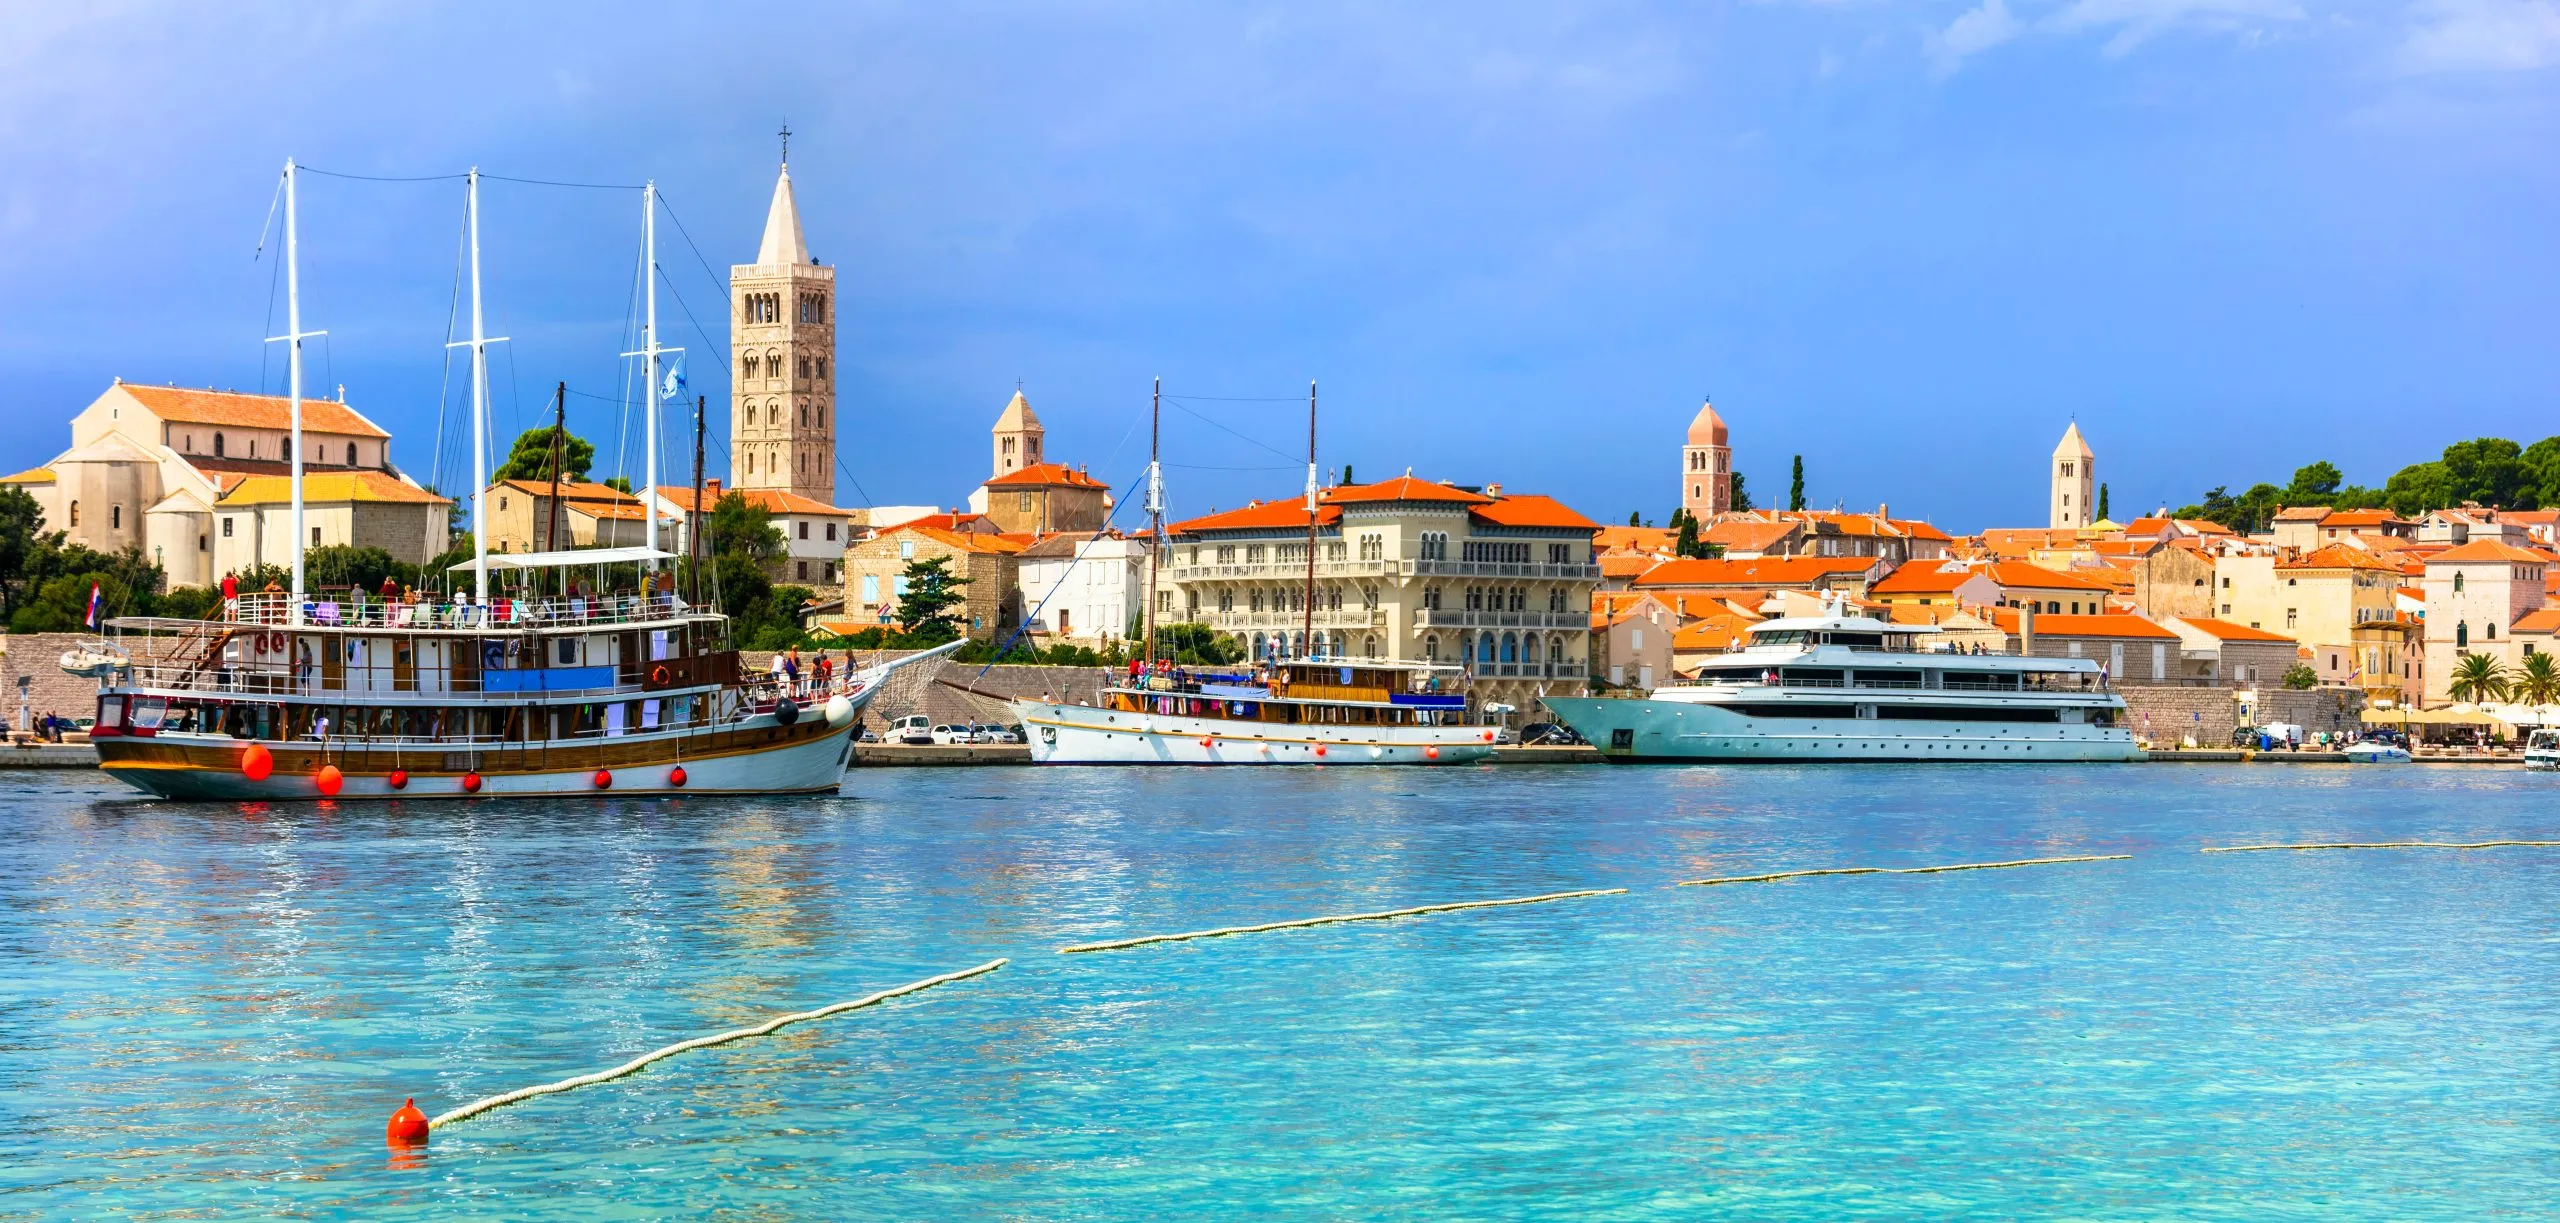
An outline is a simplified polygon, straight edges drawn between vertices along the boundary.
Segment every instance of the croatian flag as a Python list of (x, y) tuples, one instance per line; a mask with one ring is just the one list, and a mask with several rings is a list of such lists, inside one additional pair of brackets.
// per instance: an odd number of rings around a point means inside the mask
[(94, 629), (98, 627), (102, 604), (100, 585), (94, 580), (89, 598), (85, 623), (87, 627)]
[(675, 362), (668, 367), (661, 380), (660, 396), (663, 401), (672, 401), (680, 398), (688, 386), (683, 367), (683, 359), (680, 355)]

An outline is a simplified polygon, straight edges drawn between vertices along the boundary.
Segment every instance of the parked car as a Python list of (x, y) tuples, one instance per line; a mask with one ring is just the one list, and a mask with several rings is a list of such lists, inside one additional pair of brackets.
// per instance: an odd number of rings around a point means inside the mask
[(1584, 745), (1584, 740), (1566, 724), (1551, 722), (1540, 722), (1523, 727), (1520, 733), (1520, 742), (1529, 745), (1567, 746)]
[(932, 727), (930, 733), (930, 741), (937, 745), (965, 745), (969, 740), (969, 731), (966, 724), (939, 724)]
[(926, 745), (934, 742), (931, 719), (924, 715), (911, 715), (891, 721), (885, 737), (890, 741), (913, 745)]
[(1023, 744), (1027, 742), (1023, 728), (1018, 726), (995, 727), (996, 737), (991, 741), (1006, 744)]

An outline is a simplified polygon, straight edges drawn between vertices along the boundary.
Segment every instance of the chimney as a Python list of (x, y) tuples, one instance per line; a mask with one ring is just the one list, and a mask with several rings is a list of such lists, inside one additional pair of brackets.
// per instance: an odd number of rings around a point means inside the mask
[(1502, 496), (1502, 485), (1498, 483), (1490, 483), (1485, 486), (1485, 495), (1498, 499)]
[(2034, 652), (2034, 627), (2035, 609), (2031, 606), (2020, 608), (2019, 627), (2019, 652), (2021, 656), (2032, 656)]

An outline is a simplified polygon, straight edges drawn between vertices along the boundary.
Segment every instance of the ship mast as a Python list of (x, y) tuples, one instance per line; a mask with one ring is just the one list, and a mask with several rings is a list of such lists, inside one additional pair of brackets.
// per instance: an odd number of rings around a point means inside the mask
[[(646, 430), (645, 457), (646, 470), (640, 495), (644, 506), (644, 537), (647, 547), (654, 552), (659, 547), (655, 482), (659, 472), (658, 446), (659, 434), (658, 412), (661, 399), (671, 397), (674, 389), (659, 387), (659, 358), (666, 353), (683, 353), (683, 348), (660, 346), (656, 322), (655, 199), (654, 179), (643, 187), (644, 215), (644, 301), (643, 345), (637, 351), (623, 354), (626, 358), (636, 356), (644, 358), (644, 417)], [(659, 567), (654, 555), (643, 562), (651, 572)]]
[(446, 345), (471, 348), (473, 486), (471, 497), (476, 602), (485, 606), (489, 598), (485, 505), (487, 486), (487, 377), (485, 348), (489, 343), (505, 342), (505, 338), (485, 336), (480, 267), (478, 172), (475, 166), (466, 174), (466, 201), (471, 299), (471, 339)]
[(289, 623), (301, 623), (305, 589), (305, 522), (303, 480), (304, 451), (302, 421), (303, 341), (326, 332), (303, 332), (300, 322), (298, 264), (297, 164), (289, 158), (284, 168), (285, 247), (288, 312), (288, 334), (274, 339), (288, 343), (289, 413), (290, 438), (288, 444), (290, 499), (291, 563)]
[(1155, 619), (1157, 572), (1164, 554), (1162, 485), (1159, 460), (1161, 380), (1160, 376), (1155, 379), (1151, 400), (1151, 426), (1150, 459), (1147, 472), (1146, 507), (1150, 520), (1147, 582), (1143, 620), (1145, 632), (1145, 661), (1151, 672), (1156, 661), (1157, 645)]
[(1305, 588), (1305, 624), (1300, 642), (1301, 657), (1314, 657), (1312, 628), (1315, 609), (1315, 560), (1319, 483), (1316, 456), (1316, 382), (1310, 381), (1308, 428), (1308, 467), (1305, 490), (1308, 519), (1307, 538), (1307, 572)]

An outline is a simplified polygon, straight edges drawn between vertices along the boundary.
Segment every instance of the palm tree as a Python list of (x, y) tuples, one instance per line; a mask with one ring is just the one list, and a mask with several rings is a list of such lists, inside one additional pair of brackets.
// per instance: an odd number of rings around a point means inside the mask
[(2487, 654), (2465, 654), (2456, 665), (2450, 679), (2450, 693), (2457, 701), (2474, 702), (2505, 699), (2510, 687), (2510, 675), (2495, 657)]
[(2511, 680), (2509, 686), (2511, 698), (2529, 705), (2560, 703), (2560, 663), (2555, 663), (2553, 654), (2537, 651), (2525, 657), (2519, 672)]

